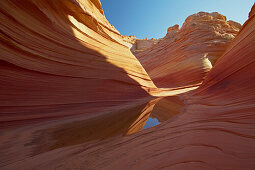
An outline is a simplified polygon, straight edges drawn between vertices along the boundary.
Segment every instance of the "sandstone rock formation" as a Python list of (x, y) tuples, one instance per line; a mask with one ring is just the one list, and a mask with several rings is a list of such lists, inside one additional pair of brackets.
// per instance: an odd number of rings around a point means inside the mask
[(254, 93), (255, 81), (255, 75), (250, 73), (255, 72), (255, 64), (254, 60), (255, 48), (255, 28), (254, 7), (253, 7), (249, 19), (244, 25), (240, 32), (224, 54), (219, 59), (208, 75), (203, 83), (198, 89), (183, 96), (186, 100), (186, 105), (185, 109), (176, 119), (165, 122), (158, 126), (127, 137), (111, 139), (106, 141), (94, 143), (90, 145), (84, 144), (52, 151), (47, 153), (36, 156), (32, 159), (17, 163), (9, 167), (14, 168), (25, 167), (32, 169), (39, 166), (43, 169), (55, 168), (102, 169), (142, 169), (231, 169), (241, 170), (244, 169), (251, 170), (255, 168), (254, 156), (255, 158), (254, 137), (255, 131), (254, 126), (255, 118), (254, 111), (255, 91)]
[[(190, 61), (194, 61), (192, 66), (184, 56), (168, 60), (166, 54), (162, 59), (180, 64), (171, 76), (176, 76), (176, 82), (169, 84), (175, 88), (167, 89), (158, 89), (151, 80), (139, 62), (129, 50), (132, 39), (126, 39), (106, 20), (99, 0), (44, 0), (40, 1), (30, 0), (10, 1), (0, 1), (0, 154), (0, 169), (141, 169), (255, 169), (254, 127), (255, 75), (251, 74), (255, 71), (254, 57), (255, 33), (255, 7), (253, 7), (248, 20), (241, 29), (237, 36), (221, 57), (217, 56), (222, 53), (230, 41), (227, 37), (236, 36), (239, 25), (233, 21), (227, 22), (223, 16), (216, 13), (199, 13), (186, 20), (186, 24), (179, 30), (178, 25), (168, 29), (166, 37), (148, 51), (148, 60), (139, 55), (142, 62), (152, 60), (154, 54), (158, 56), (164, 52), (170, 55), (175, 46), (181, 55), (195, 54)], [(135, 134), (142, 129), (150, 113), (164, 123), (157, 126)], [(209, 61), (214, 61), (215, 57), (219, 58), (199, 88), (194, 84), (200, 82), (206, 71), (194, 76), (191, 72), (195, 73), (208, 67)], [(164, 64), (155, 63), (159, 68), (159, 73), (163, 73)], [(195, 59), (198, 54), (205, 55), (208, 59)], [(215, 30), (210, 33), (207, 23)], [(169, 95), (175, 97), (154, 98)], [(205, 62), (205, 66), (198, 66), (201, 62)], [(168, 114), (156, 114), (163, 111)], [(221, 23), (216, 28), (214, 23)], [(198, 41), (188, 37), (196, 37)], [(167, 121), (167, 117), (175, 117)], [(181, 34), (187, 34), (187, 39)], [(218, 37), (212, 41), (211, 37)], [(193, 89), (197, 90), (184, 93)], [(159, 52), (155, 49), (157, 45)]]
[[(152, 95), (164, 94), (169, 92), (173, 95), (188, 90), (183, 88), (172, 91), (162, 89), (160, 94), (158, 90), (134, 55), (130, 51), (129, 44), (117, 30), (106, 20), (99, 0), (73, 0), (45, 0), (39, 1), (29, 0), (0, 1), (0, 96), (0, 167), (22, 160), (37, 154), (61, 147), (77, 144), (93, 140), (99, 135), (101, 139), (122, 134), (131, 134), (142, 129), (154, 104)], [(121, 116), (127, 118), (120, 121)], [(91, 129), (91, 124), (97, 126)], [(105, 126), (104, 122), (108, 122)]]
[(134, 36), (130, 36), (124, 35), (123, 37), (123, 41), (127, 42), (128, 45), (127, 46), (131, 49), (136, 42), (136, 37)]
[(212, 13), (200, 12), (190, 16), (189, 15), (180, 30), (178, 25), (168, 28), (166, 36), (153, 47), (139, 53), (134, 53), (146, 70), (151, 78), (158, 87), (176, 87), (199, 83), (201, 82), (217, 60), (223, 53), (236, 35), (241, 27), (241, 25), (233, 21), (226, 21), (226, 17), (218, 13), (214, 12)]
[(153, 39), (136, 39), (136, 40), (131, 49), (132, 53), (135, 54), (146, 50), (153, 47), (156, 44), (161, 40), (159, 39), (155, 39), (151, 38)]
[(0, 86), (0, 91), (1, 125), (6, 124), (11, 121), (21, 122), (26, 121), (46, 119), (69, 116), (88, 113), (92, 115), (104, 108), (105, 109), (140, 98), (149, 96), (148, 91), (156, 88), (141, 65), (126, 46), (121, 36), (115, 28), (108, 23), (103, 13), (100, 1), (96, 0), (86, 1), (69, 1), (71, 0), (57, 1), (46, 0), (40, 1), (12, 1), (0, 1), (1, 19), (0, 27), (1, 31), (0, 77), (1, 81)]
[(185, 105), (183, 101), (180, 97), (181, 96), (172, 96), (168, 97), (165, 97), (158, 101), (155, 105), (151, 113), (150, 117), (155, 118), (160, 122), (163, 122), (175, 117), (176, 116), (181, 112)]
[(123, 36), (123, 40), (129, 44), (127, 45), (130, 49), (133, 54), (135, 54), (146, 50), (153, 47), (154, 45), (158, 43), (161, 39), (153, 39), (155, 38), (149, 39), (138, 39), (134, 36), (125, 36), (127, 35)]
[[(0, 165), (27, 158), (40, 143), (48, 143), (47, 139), (41, 138), (39, 143), (35, 142), (30, 147), (29, 143), (33, 143), (34, 137), (43, 127), (46, 133), (51, 132), (53, 128), (59, 129), (61, 122), (69, 127), (74, 125), (69, 125), (76, 120), (82, 121), (90, 117), (94, 117), (111, 111), (131, 108), (138, 103), (140, 98), (151, 98), (148, 92), (156, 88), (137, 59), (133, 56), (119, 32), (106, 20), (99, 0), (74, 1), (68, 0), (45, 0), (41, 1), (27, 0), (0, 1), (0, 115), (0, 149)], [(57, 121), (54, 125), (51, 121)]]

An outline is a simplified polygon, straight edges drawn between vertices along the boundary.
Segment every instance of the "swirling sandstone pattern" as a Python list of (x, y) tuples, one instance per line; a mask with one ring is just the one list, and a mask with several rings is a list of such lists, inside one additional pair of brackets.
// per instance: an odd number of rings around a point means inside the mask
[[(80, 158), (76, 163), (85, 164), (89, 167), (95, 168), (112, 169), (117, 169), (122, 166), (132, 169), (218, 169), (244, 169), (251, 170), (255, 168), (255, 164), (254, 160), (255, 156), (255, 131), (254, 127), (255, 123), (255, 93), (254, 89), (255, 85), (255, 75), (250, 73), (255, 73), (255, 60), (254, 56), (255, 52), (255, 16), (254, 14), (255, 6), (253, 6), (249, 19), (244, 25), (240, 32), (224, 54), (217, 62), (201, 86), (196, 90), (185, 96), (187, 105), (184, 112), (176, 119), (172, 121), (171, 120), (158, 126), (126, 138), (117, 140), (100, 145), (94, 149), (84, 146), (79, 146), (84, 151), (78, 155), (70, 159), (69, 161)], [(96, 159), (100, 155), (100, 161), (93, 163)]]
[(23, 167), (31, 168), (36, 167), (44, 168), (48, 169), (53, 168), (114, 169), (120, 169), (124, 167), (127, 169), (241, 169), (253, 170), (255, 166), (254, 158), (255, 154), (254, 141), (255, 143), (255, 132), (254, 128), (255, 118), (254, 113), (255, 109), (254, 105), (255, 97), (255, 74), (250, 74), (255, 71), (254, 49), (255, 41), (255, 22), (254, 13), (255, 7), (253, 7), (249, 19), (244, 25), (241, 31), (231, 45), (224, 54), (217, 62), (201, 86), (196, 90), (185, 95), (187, 105), (183, 113), (174, 120), (167, 121), (158, 126), (146, 130), (128, 137), (112, 139), (102, 142), (94, 143), (90, 145), (79, 145), (72, 147), (56, 150), (36, 156), (32, 160), (28, 160), (11, 166), (12, 168)]
[(0, 167), (4, 166), (53, 149), (87, 142), (98, 138), (102, 139), (112, 136), (117, 136), (121, 134), (131, 134), (142, 129), (155, 103), (151, 95), (167, 95), (169, 91), (172, 95), (188, 90), (182, 87), (176, 91), (162, 89), (160, 93), (136, 58), (129, 50), (129, 45), (114, 27), (108, 23), (105, 17), (99, 0), (72, 0), (44, 0), (40, 1), (32, 0), (11, 0), (9, 1), (0, 1), (0, 122)]
[(113, 26), (108, 23), (103, 13), (100, 1), (96, 0), (76, 1), (45, 0), (41, 1), (28, 0), (16, 1), (0, 1), (1, 20), (0, 29), (0, 46), (1, 50), (0, 59), (0, 94), (1, 126), (6, 123), (13, 121), (20, 122), (34, 119), (47, 119), (87, 113), (94, 113), (107, 108), (148, 96), (147, 91), (156, 88), (139, 62), (132, 54), (120, 35)]
[(169, 28), (166, 36), (158, 43), (151, 48), (139, 53), (134, 53), (146, 70), (151, 78), (158, 87), (174, 87), (183, 86), (200, 83), (214, 64), (217, 59), (221, 56), (240, 29), (241, 25), (233, 21), (226, 21), (226, 17), (218, 13), (214, 12), (213, 13), (199, 12), (199, 13), (189, 16), (181, 28), (177, 25)]
[[(10, 0), (0, 2), (0, 50), (0, 169), (178, 169), (244, 169), (251, 170), (255, 168), (254, 126), (255, 122), (255, 93), (254, 89), (255, 85), (255, 61), (254, 57), (255, 51), (255, 5), (250, 13), (249, 19), (244, 25), (235, 39), (215, 64), (199, 88), (194, 91), (180, 95), (180, 99), (185, 99), (184, 104), (176, 97), (169, 97), (161, 100), (152, 98), (149, 94), (156, 96), (177, 94), (187, 91), (186, 87), (158, 90), (140, 64), (129, 50), (129, 45), (117, 31), (106, 20), (99, 0), (72, 1), (66, 0), (44, 0), (40, 1), (30, 0), (22, 1)], [(185, 104), (182, 113), (171, 120), (164, 122), (160, 125), (126, 137), (120, 137), (119, 134), (131, 134), (140, 130), (155, 106), (155, 111), (164, 109), (168, 107), (168, 103), (175, 106), (173, 110), (175, 115)], [(174, 87), (193, 84), (200, 81), (187, 79), (187, 82), (179, 81), (169, 85)], [(208, 57), (219, 53), (215, 46)], [(239, 26), (233, 22), (228, 22), (229, 27)], [(176, 30), (177, 26), (169, 29), (169, 37), (172, 30)], [(164, 121), (165, 115), (158, 115)], [(114, 138), (100, 141), (110, 136)], [(197, 88), (190, 85), (190, 89)], [(88, 124), (93, 124), (92, 128)]]
[[(76, 130), (87, 129), (79, 123), (71, 124), (76, 120), (89, 124), (84, 119), (116, 110), (129, 110), (132, 118), (118, 129), (127, 129), (136, 119), (138, 112), (133, 114), (129, 109), (147, 103), (151, 98), (147, 92), (156, 88), (139, 62), (132, 54), (119, 33), (113, 26), (109, 24), (105, 17), (99, 0), (74, 1), (68, 0), (45, 0), (41, 1), (31, 0), (12, 0), (8, 1), (0, 1), (0, 102), (0, 166), (25, 158), (33, 153), (41, 144), (50, 143), (48, 137), (35, 140), (43, 129), (47, 129), (44, 134), (54, 134), (64, 140), (65, 136), (55, 131), (61, 131), (68, 135), (73, 134)], [(72, 127), (69, 131), (60, 124)], [(121, 125), (115, 121), (115, 129)], [(94, 132), (104, 128), (98, 127)], [(42, 147), (39, 152), (47, 150)], [(150, 98), (145, 100), (140, 101), (141, 98)], [(76, 139), (81, 135), (77, 132)], [(80, 142), (88, 139), (79, 139)], [(78, 142), (73, 137), (72, 141)], [(141, 110), (146, 106), (140, 106)], [(109, 135), (118, 134), (113, 132)], [(59, 121), (53, 123), (54, 119)]]

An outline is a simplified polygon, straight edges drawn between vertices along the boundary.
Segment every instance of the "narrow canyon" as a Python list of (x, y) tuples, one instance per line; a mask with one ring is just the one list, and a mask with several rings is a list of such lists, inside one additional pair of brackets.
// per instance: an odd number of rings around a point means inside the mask
[(106, 19), (100, 0), (1, 0), (0, 5), (0, 165), (0, 170), (71, 169), (84, 169), (88, 170), (101, 169), (117, 170), (124, 169), (146, 170), (169, 169), (179, 170), (194, 169), (220, 169), (251, 170), (255, 169), (255, 19), (255, 5), (247, 12), (248, 20), (242, 25), (217, 12), (199, 12), (188, 17), (182, 26), (176, 25), (169, 27), (164, 38), (156, 39), (138, 39), (134, 36), (121, 35)]

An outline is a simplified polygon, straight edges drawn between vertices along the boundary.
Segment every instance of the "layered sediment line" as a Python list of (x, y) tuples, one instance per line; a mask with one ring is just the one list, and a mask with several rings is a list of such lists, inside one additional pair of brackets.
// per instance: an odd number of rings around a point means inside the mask
[(149, 96), (148, 91), (156, 88), (139, 62), (132, 54), (120, 34), (106, 19), (103, 13), (100, 1), (96, 0), (76, 1), (71, 1), (67, 0), (61, 1), (53, 1), (49, 0), (37, 1), (30, 0), (18, 1), (0, 1), (1, 20), (0, 29), (1, 29), (0, 46), (1, 50), (0, 59), (0, 99), (1, 127), (5, 122), (55, 118), (87, 113), (92, 114), (115, 105), (126, 103), (133, 100)]
[(139, 53), (134, 53), (146, 70), (151, 78), (158, 87), (174, 87), (185, 86), (202, 82), (204, 78), (210, 70), (216, 61), (224, 52), (228, 46), (232, 41), (242, 26), (234, 21), (227, 21), (226, 17), (216, 12), (211, 13), (199, 12), (199, 13), (189, 16), (180, 29), (178, 25), (168, 28), (166, 36), (155, 45), (152, 47)]
[[(84, 1), (76, 0), (45, 0), (41, 1), (29, 0), (11, 0), (0, 2), (0, 106), (0, 167), (8, 165), (18, 161), (30, 158), (38, 154), (63, 147), (75, 145), (98, 139), (135, 133), (142, 129), (155, 103), (153, 96), (159, 96), (174, 95), (197, 87), (158, 90), (140, 63), (130, 51), (129, 44), (123, 37), (105, 18), (100, 1), (96, 0), (88, 0)], [(126, 119), (120, 120), (121, 116)]]
[[(131, 118), (125, 120), (122, 126), (114, 121), (117, 126), (107, 126), (114, 131), (119, 128), (116, 132), (110, 132), (103, 137), (112, 136), (128, 129), (141, 113), (146, 104), (152, 99), (148, 91), (155, 91), (156, 87), (134, 55), (129, 50), (128, 43), (123, 40), (123, 36), (106, 20), (99, 0), (53, 0), (34, 1), (34, 0), (0, 1), (0, 112), (0, 167), (61, 146), (67, 146), (84, 142), (93, 139), (97, 135), (85, 136), (90, 133), (82, 123), (89, 125), (88, 118), (92, 122), (101, 122), (109, 119), (113, 113), (121, 113), (125, 110), (131, 114)], [(132, 114), (129, 108), (137, 108), (140, 104), (142, 108)], [(100, 126), (90, 131), (100, 134), (98, 129), (105, 129)], [(55, 143), (55, 136), (61, 138), (60, 142)], [(134, 133), (131, 131), (140, 130), (135, 128), (125, 133)], [(101, 115), (102, 119), (93, 118)], [(66, 139), (71, 140), (66, 143)]]
[[(248, 19), (236, 37), (240, 25), (231, 21), (227, 22), (225, 17), (217, 13), (199, 13), (188, 18), (180, 31), (176, 25), (169, 29), (166, 37), (148, 51), (147, 57), (141, 53), (140, 60), (156, 83), (168, 84), (171, 89), (157, 89), (142, 66), (129, 49), (130, 45), (106, 19), (99, 0), (54, 0), (37, 1), (33, 0), (10, 1), (0, 1), (0, 108), (0, 169), (191, 169), (254, 169), (255, 150), (254, 146), (255, 102), (255, 74), (255, 47), (255, 32), (254, 5)], [(155, 127), (133, 134), (142, 129), (151, 112), (168, 110), (171, 104), (172, 114), (154, 114), (163, 123)], [(146, 66), (146, 62), (153, 61), (153, 55), (162, 56), (161, 63), (151, 63), (160, 71), (155, 71), (153, 65)], [(170, 74), (164, 61), (175, 63)], [(160, 99), (151, 96), (163, 96), (181, 94), (177, 97)], [(168, 116), (175, 118), (165, 121)], [(171, 52), (176, 48), (177, 53)], [(211, 70), (210, 64), (215, 65)], [(202, 85), (198, 87), (204, 78)]]
[(255, 70), (254, 54), (255, 32), (254, 6), (249, 19), (244, 25), (242, 29), (233, 42), (228, 48), (224, 55), (219, 58), (214, 67), (205, 79), (203, 83), (198, 89), (183, 96), (186, 100), (186, 106), (182, 113), (176, 118), (165, 122), (158, 126), (154, 127), (133, 135), (122, 138), (109, 139), (108, 141), (100, 142), (89, 145), (78, 145), (74, 147), (64, 148), (39, 155), (33, 158), (33, 161), (29, 160), (9, 166), (13, 168), (23, 167), (32, 168), (36, 166), (43, 168), (55, 168), (59, 167), (70, 168), (111, 169), (119, 169), (124, 167), (128, 169), (241, 169), (254, 169), (255, 165), (254, 160), (255, 155), (254, 142), (254, 128), (255, 118), (254, 114), (255, 108), (254, 106), (255, 96), (254, 88), (255, 84), (255, 75), (252, 74)]

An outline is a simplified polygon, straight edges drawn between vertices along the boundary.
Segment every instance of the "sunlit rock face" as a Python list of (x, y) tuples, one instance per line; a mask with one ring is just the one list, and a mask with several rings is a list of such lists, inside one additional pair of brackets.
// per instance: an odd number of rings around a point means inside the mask
[[(220, 57), (200, 87), (194, 91), (182, 96), (185, 100), (186, 105), (181, 114), (176, 118), (163, 123), (160, 125), (121, 139), (114, 139), (109, 143), (98, 142), (96, 147), (92, 148), (89, 146), (81, 145), (74, 148), (70, 148), (74, 153), (75, 149), (82, 151), (79, 154), (69, 157), (68, 152), (61, 158), (68, 158), (68, 161), (73, 163), (59, 163), (58, 166), (68, 167), (85, 165), (92, 169), (119, 169), (123, 167), (130, 169), (235, 169), (239, 170), (246, 169), (255, 169), (255, 164), (254, 159), (255, 155), (254, 140), (255, 128), (254, 130), (255, 116), (255, 93), (254, 89), (255, 85), (255, 66), (255, 28), (254, 7), (252, 8), (249, 19), (244, 25), (232, 44), (228, 47), (224, 55)], [(42, 156), (36, 159), (38, 160), (42, 159)], [(57, 152), (51, 153), (57, 155)]]
[(224, 52), (236, 35), (241, 27), (240, 24), (233, 21), (227, 21), (225, 16), (215, 12), (212, 13), (200, 12), (199, 13), (189, 16), (186, 20), (181, 28), (177, 25), (169, 28), (165, 37), (154, 46), (140, 53), (134, 53), (146, 70), (151, 78), (158, 87), (176, 87), (199, 83), (201, 82), (217, 60)]
[[(185, 64), (185, 56), (172, 58), (171, 62), (182, 61), (182, 66), (179, 72), (177, 66), (173, 68), (178, 79), (172, 86), (190, 85), (196, 83), (189, 72), (197, 73), (195, 68), (210, 68), (214, 66), (204, 80), (202, 85), (196, 90), (183, 94), (189, 90), (185, 87), (168, 89), (157, 89), (139, 62), (130, 52), (132, 37), (130, 39), (120, 35), (112, 25), (106, 20), (99, 0), (72, 1), (68, 0), (44, 0), (40, 1), (32, 0), (10, 0), (0, 2), (0, 108), (0, 169), (137, 169), (254, 169), (255, 165), (254, 161), (255, 153), (254, 145), (255, 103), (255, 74), (254, 56), (255, 52), (255, 31), (254, 6), (250, 14), (249, 19), (244, 25), (238, 35), (214, 64), (214, 56), (218, 56), (217, 48), (221, 49), (229, 43), (231, 35), (235, 36), (240, 25), (231, 21), (227, 23), (224, 17), (216, 13), (209, 14), (205, 13), (196, 14), (187, 20), (192, 23), (186, 23), (180, 30), (177, 25), (168, 29), (168, 33), (158, 46), (159, 54), (166, 49), (177, 48), (183, 55), (195, 53), (203, 55), (202, 62), (194, 56)], [(149, 116), (156, 118), (163, 123), (155, 127), (142, 130)], [(208, 28), (208, 19), (212, 18), (210, 23), (221, 22), (225, 26), (211, 34)], [(221, 45), (209, 46), (206, 37), (217, 36)], [(177, 35), (184, 44), (173, 45)], [(179, 35), (186, 33), (194, 39), (185, 38)], [(155, 96), (177, 95), (172, 97), (155, 98)], [(170, 62), (165, 55), (160, 61)], [(193, 90), (197, 86), (187, 86)], [(203, 51), (204, 46), (211, 50)], [(202, 44), (195, 40), (204, 40)], [(151, 52), (156, 52), (153, 46)], [(202, 63), (202, 67), (196, 66)], [(171, 54), (169, 50), (165, 53)]]
[(127, 46), (131, 49), (135, 43), (136, 41), (136, 37), (134, 36), (130, 36), (124, 35), (123, 37), (123, 41), (127, 43)]
[(58, 0), (54, 1), (50, 0), (37, 1), (31, 0), (24, 0), (18, 1), (0, 1), (1, 19), (0, 27), (1, 31), (0, 44), (1, 51), (0, 56), (0, 93), (1, 127), (12, 122), (34, 121), (83, 114), (88, 114), (92, 115), (101, 110), (108, 108), (140, 98), (149, 96), (147, 91), (156, 88), (139, 62), (132, 54), (123, 38), (115, 28), (108, 23), (103, 13), (100, 1), (96, 0), (76, 1), (66, 0), (62, 1)]
[(146, 50), (153, 47), (156, 44), (161, 40), (159, 39), (155, 39), (151, 38), (153, 39), (136, 39), (136, 40), (131, 49), (132, 53), (135, 54)]
[(149, 39), (138, 39), (134, 36), (129, 36), (125, 35), (124, 34), (123, 39), (128, 45), (128, 46), (133, 54), (137, 54), (138, 53), (146, 50), (153, 47), (154, 45), (158, 43), (161, 39), (153, 39), (155, 38)]
[[(0, 104), (0, 167), (42, 152), (62, 146), (81, 143), (93, 139), (95, 135), (90, 137), (84, 134), (95, 133), (100, 134), (97, 129), (115, 129), (102, 137), (113, 136), (118, 132), (131, 133), (142, 128), (137, 126), (129, 129), (132, 124), (141, 113), (147, 113), (146, 105), (137, 109), (132, 115), (131, 109), (148, 102), (152, 98), (148, 92), (157, 89), (139, 62), (130, 51), (127, 43), (115, 28), (106, 20), (99, 0), (24, 0), (12, 0), (8, 1), (0, 1)], [(90, 132), (86, 130), (89, 121), (84, 121), (100, 115), (109, 115), (106, 120), (114, 125), (108, 126), (98, 126)], [(112, 112), (123, 113), (126, 109), (131, 118), (123, 122), (116, 119), (109, 120)], [(120, 114), (122, 118), (126, 114)]]
[(62, 167), (60, 168), (97, 169), (129, 169), (235, 169), (239, 170), (246, 169), (254, 169), (255, 165), (254, 159), (255, 155), (254, 140), (255, 129), (254, 128), (255, 118), (254, 114), (255, 110), (255, 93), (254, 89), (255, 85), (255, 74), (250, 74), (255, 72), (255, 61), (254, 57), (255, 51), (255, 28), (254, 7), (252, 8), (249, 19), (244, 25), (232, 44), (228, 47), (225, 53), (218, 60), (200, 87), (196, 90), (181, 96), (185, 101), (185, 107), (180, 115), (173, 120), (167, 121), (158, 126), (154, 127), (133, 135), (122, 138), (117, 138), (91, 144), (83, 144), (72, 147), (64, 148), (36, 156), (32, 159), (9, 165), (10, 168), (15, 168), (24, 167), (32, 169), (39, 166), (45, 169)]

